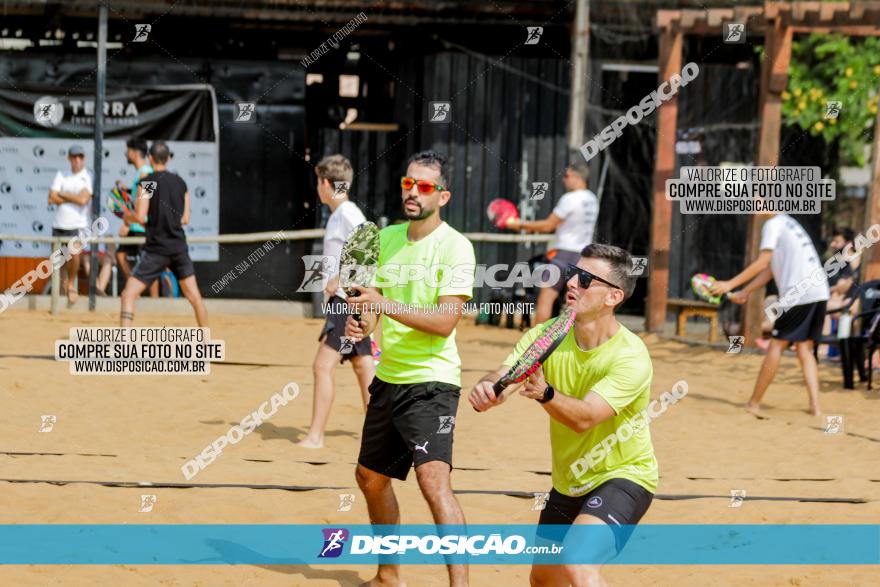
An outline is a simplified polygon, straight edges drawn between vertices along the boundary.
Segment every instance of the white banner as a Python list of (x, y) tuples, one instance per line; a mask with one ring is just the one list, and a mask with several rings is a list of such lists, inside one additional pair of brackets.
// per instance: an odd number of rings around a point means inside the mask
[[(55, 205), (48, 205), (48, 193), (56, 173), (60, 170), (70, 171), (66, 150), (73, 144), (82, 146), (86, 154), (86, 166), (94, 178), (94, 144), (92, 140), (45, 138), (20, 138), (0, 137), (0, 233), (37, 236), (51, 236)], [(167, 168), (176, 173), (186, 182), (190, 196), (191, 209), (190, 222), (185, 228), (187, 236), (217, 235), (219, 231), (219, 145), (215, 142), (166, 141), (174, 155)], [(124, 140), (105, 140), (102, 176), (102, 194), (96, 194), (101, 203), (101, 215), (109, 220), (111, 227), (106, 236), (117, 235), (123, 222), (107, 209), (107, 198), (117, 179), (130, 189), (136, 169), (126, 161), (126, 148)], [(47, 258), (51, 252), (49, 244), (6, 240), (0, 244), (0, 257), (20, 257)], [(190, 255), (193, 261), (217, 261), (219, 257), (217, 243), (189, 244)]]

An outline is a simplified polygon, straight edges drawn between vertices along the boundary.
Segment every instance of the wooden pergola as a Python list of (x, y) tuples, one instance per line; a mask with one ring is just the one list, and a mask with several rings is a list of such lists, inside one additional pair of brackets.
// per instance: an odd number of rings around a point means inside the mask
[[(664, 81), (681, 71), (683, 38), (685, 34), (722, 37), (723, 24), (727, 22), (745, 23), (748, 36), (764, 36), (765, 52), (760, 81), (760, 129), (756, 166), (772, 166), (778, 164), (782, 114), (782, 94), (786, 87), (794, 33), (835, 33), (880, 36), (880, 1), (859, 2), (803, 2), (789, 3), (767, 2), (763, 5), (728, 8), (661, 10), (657, 12), (656, 25), (659, 30), (659, 81)], [(650, 246), (651, 269), (647, 309), (647, 329), (654, 331), (662, 329), (666, 319), (668, 297), (672, 204), (665, 196), (666, 179), (672, 179), (675, 169), (675, 146), (677, 122), (677, 98), (673, 97), (658, 111), (656, 153), (653, 183), (653, 209)], [(871, 184), (864, 227), (880, 222), (880, 142), (875, 135), (880, 128), (880, 114), (876, 122)], [(750, 347), (759, 336), (763, 296), (751, 296), (746, 305), (743, 332)], [(746, 248), (747, 261), (757, 257), (762, 224), (769, 216), (754, 215), (750, 218)], [(880, 279), (880, 246), (867, 250), (863, 265), (863, 279)]]

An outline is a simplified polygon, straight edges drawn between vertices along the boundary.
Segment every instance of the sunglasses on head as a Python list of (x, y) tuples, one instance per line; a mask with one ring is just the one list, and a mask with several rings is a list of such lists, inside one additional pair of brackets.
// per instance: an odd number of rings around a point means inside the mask
[(587, 271), (573, 265), (568, 265), (566, 272), (566, 281), (570, 280), (574, 275), (578, 275), (578, 282), (581, 288), (586, 289), (590, 286), (592, 281), (595, 280), (614, 288), (623, 290), (622, 288), (610, 282)]
[(420, 194), (430, 194), (435, 191), (445, 191), (447, 187), (425, 180), (416, 180), (416, 179), (405, 176), (401, 178), (401, 188), (407, 191), (411, 190), (416, 185)]

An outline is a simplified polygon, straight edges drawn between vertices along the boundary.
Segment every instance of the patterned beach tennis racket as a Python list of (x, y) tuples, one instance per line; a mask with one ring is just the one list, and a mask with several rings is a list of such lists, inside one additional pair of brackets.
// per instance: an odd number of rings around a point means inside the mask
[(124, 205), (119, 202), (119, 200), (112, 196), (108, 196), (106, 203), (106, 205), (109, 211), (119, 218), (124, 218)]
[(557, 317), (545, 324), (544, 329), (538, 337), (523, 353), (512, 367), (492, 386), (496, 396), (500, 395), (507, 386), (524, 381), (542, 365), (563, 340), (575, 323), (575, 313), (573, 309), (565, 307)]
[(130, 196), (125, 188), (117, 181), (113, 189), (111, 190), (107, 200), (107, 206), (110, 211), (119, 218), (123, 218), (125, 209), (134, 210), (133, 206), (131, 203)]
[[(379, 228), (373, 222), (364, 222), (353, 229), (347, 237), (340, 254), (340, 270), (339, 275), (340, 285), (348, 296), (354, 296), (358, 293), (352, 286), (368, 286), (374, 278), (378, 265), (380, 246)], [(355, 321), (360, 321), (360, 315), (354, 315)]]
[(721, 296), (716, 296), (711, 293), (710, 288), (715, 284), (716, 280), (714, 277), (704, 273), (697, 273), (691, 279), (691, 286), (694, 293), (701, 300), (718, 305), (721, 303)]

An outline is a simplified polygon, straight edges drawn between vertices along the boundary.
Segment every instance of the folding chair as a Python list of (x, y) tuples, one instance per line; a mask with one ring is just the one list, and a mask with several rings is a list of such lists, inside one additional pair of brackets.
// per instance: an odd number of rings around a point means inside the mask
[[(874, 351), (880, 347), (880, 280), (873, 280), (857, 286), (856, 294), (846, 305), (827, 310), (825, 315), (837, 315), (839, 319), (838, 333), (821, 337), (816, 343), (815, 352), (820, 344), (827, 344), (839, 348), (845, 389), (854, 389), (853, 374), (853, 365), (858, 369), (860, 382), (868, 381), (868, 390), (872, 389), (872, 367), (870, 363)], [(857, 299), (860, 301), (859, 313), (852, 317), (847, 334), (844, 313), (852, 307)], [(868, 349), (868, 358), (869, 364), (866, 369), (864, 353), (866, 345)], [(845, 322), (842, 329), (841, 322)]]

